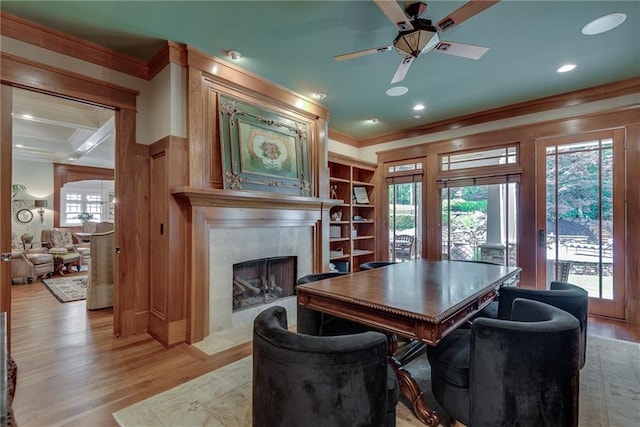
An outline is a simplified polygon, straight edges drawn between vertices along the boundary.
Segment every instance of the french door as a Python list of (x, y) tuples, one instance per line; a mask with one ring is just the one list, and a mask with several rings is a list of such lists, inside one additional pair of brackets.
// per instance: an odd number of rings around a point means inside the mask
[(538, 141), (537, 163), (538, 189), (537, 212), (538, 236), (538, 276), (546, 279), (538, 281), (539, 287), (545, 281), (547, 288), (551, 280), (566, 281), (584, 288), (589, 294), (589, 313), (618, 318), (624, 318), (625, 284), (624, 226), (625, 222), (624, 189), (624, 130), (613, 130)]

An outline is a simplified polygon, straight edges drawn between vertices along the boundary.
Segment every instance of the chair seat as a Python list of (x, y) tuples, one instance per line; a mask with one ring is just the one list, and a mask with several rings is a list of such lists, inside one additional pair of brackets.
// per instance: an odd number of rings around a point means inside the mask
[(36, 265), (41, 264), (47, 263), (51, 263), (53, 260), (53, 255), (46, 253), (36, 253), (32, 254), (28, 253), (26, 255), (31, 262)]
[(465, 388), (469, 388), (470, 344), (471, 346), (470, 333), (470, 329), (459, 329), (453, 332), (442, 340), (436, 347), (429, 346), (427, 350), (427, 356), (433, 372), (437, 373), (443, 380), (457, 387)]

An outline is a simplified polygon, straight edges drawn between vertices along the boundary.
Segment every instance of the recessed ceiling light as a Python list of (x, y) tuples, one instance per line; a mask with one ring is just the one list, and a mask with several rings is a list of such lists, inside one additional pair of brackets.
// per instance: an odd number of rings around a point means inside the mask
[(421, 115), (417, 114), (413, 116), (413, 118), (418, 119), (422, 117)]
[(20, 148), (24, 148), (24, 145), (20, 144), (16, 144), (15, 147)]
[(321, 100), (325, 99), (327, 95), (326, 93), (322, 92), (316, 92), (314, 95), (315, 98)]
[(408, 92), (408, 88), (403, 86), (397, 86), (389, 88), (386, 92), (387, 96), (401, 96), (407, 93)]
[(22, 116), (20, 116), (24, 119), (33, 119), (33, 116), (29, 114), (22, 114)]
[(611, 30), (622, 24), (626, 19), (626, 14), (622, 13), (615, 13), (606, 15), (596, 19), (586, 24), (582, 29), (582, 33), (586, 35), (594, 35), (603, 33)]
[(242, 56), (240, 52), (233, 50), (231, 50), (227, 52), (227, 55), (230, 59), (235, 60), (239, 60)]
[(559, 73), (563, 73), (571, 71), (575, 69), (577, 65), (573, 64), (567, 64), (558, 68), (557, 71)]
[(378, 122), (378, 118), (374, 117), (368, 120), (370, 121), (368, 122), (372, 123), (376, 123)]
[(413, 108), (413, 110), (418, 111), (424, 110), (425, 108), (425, 106), (421, 104), (416, 104)]

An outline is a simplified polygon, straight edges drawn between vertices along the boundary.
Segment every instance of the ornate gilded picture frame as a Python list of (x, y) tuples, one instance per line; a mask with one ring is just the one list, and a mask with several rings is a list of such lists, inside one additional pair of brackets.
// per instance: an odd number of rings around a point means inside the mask
[(253, 190), (305, 196), (310, 196), (308, 148), (308, 125), (227, 96), (221, 95), (219, 99), (219, 109), (224, 188), (236, 190)]

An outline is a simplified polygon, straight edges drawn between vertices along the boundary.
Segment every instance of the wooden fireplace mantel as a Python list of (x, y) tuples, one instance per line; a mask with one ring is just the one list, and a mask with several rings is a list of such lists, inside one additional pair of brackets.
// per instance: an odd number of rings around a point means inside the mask
[(177, 197), (187, 200), (191, 206), (204, 207), (229, 207), (283, 209), (308, 210), (319, 210), (328, 209), (333, 206), (343, 203), (343, 200), (288, 195), (254, 191), (245, 191), (184, 186), (171, 188), (172, 194)]

